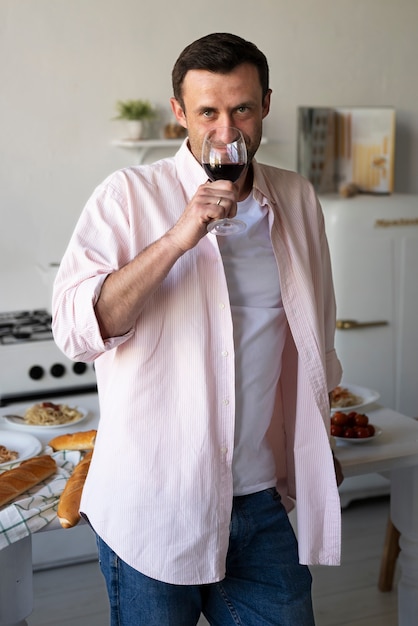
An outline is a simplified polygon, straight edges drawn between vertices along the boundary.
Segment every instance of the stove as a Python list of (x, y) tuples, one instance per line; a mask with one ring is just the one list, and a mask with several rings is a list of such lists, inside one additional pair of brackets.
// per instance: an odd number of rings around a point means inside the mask
[(51, 316), (46, 309), (37, 309), (32, 311), (21, 311), (0, 313), (0, 345), (6, 345), (51, 339)]
[(47, 309), (39, 308), (31, 310), (21, 310), (0, 313), (0, 406), (14, 401), (40, 397), (92, 391), (96, 389), (94, 366), (80, 361), (74, 362), (67, 358), (58, 348), (53, 339), (51, 326), (52, 318)]

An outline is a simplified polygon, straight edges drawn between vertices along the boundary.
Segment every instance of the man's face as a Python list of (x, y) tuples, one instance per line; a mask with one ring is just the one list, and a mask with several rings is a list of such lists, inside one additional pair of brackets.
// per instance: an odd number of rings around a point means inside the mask
[(201, 152), (204, 136), (209, 129), (218, 126), (233, 126), (239, 128), (243, 134), (246, 142), (249, 160), (253, 158), (259, 146), (262, 134), (262, 121), (269, 111), (271, 90), (262, 100), (262, 91), (257, 69), (254, 65), (246, 63), (237, 67), (231, 72), (227, 74), (215, 73), (204, 70), (192, 70), (188, 71), (183, 82), (183, 91), (184, 111), (177, 99), (171, 98), (171, 106), (178, 122), (187, 129), (191, 151), (197, 160), (201, 161)]

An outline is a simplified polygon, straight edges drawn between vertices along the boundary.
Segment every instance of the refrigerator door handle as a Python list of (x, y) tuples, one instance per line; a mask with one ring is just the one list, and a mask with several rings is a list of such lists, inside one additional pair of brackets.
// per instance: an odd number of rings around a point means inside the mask
[(360, 322), (356, 320), (342, 319), (338, 319), (336, 322), (336, 328), (339, 330), (353, 330), (372, 327), (383, 326), (389, 325), (388, 321), (381, 320), (364, 322)]

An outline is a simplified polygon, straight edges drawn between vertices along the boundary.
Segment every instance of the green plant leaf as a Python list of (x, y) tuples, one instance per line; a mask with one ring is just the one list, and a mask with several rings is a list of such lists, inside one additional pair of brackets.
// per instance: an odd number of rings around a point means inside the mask
[(147, 100), (126, 100), (116, 102), (116, 107), (118, 114), (115, 119), (138, 120), (153, 119), (156, 115), (156, 111), (153, 105)]

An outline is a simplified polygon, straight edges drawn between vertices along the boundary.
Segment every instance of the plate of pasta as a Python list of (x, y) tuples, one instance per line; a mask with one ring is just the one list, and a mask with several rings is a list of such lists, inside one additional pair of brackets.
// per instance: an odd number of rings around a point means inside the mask
[(88, 410), (78, 406), (70, 406), (66, 404), (58, 404), (51, 402), (41, 402), (28, 406), (14, 406), (12, 411), (10, 407), (3, 409), (1, 413), (6, 421), (10, 424), (27, 429), (62, 428), (70, 425), (77, 424), (86, 418), (88, 414)]
[(0, 431), (0, 468), (6, 467), (15, 463), (17, 463), (37, 455), (42, 450), (42, 443), (35, 437), (28, 434), (7, 432), (3, 430), (4, 431)]
[(335, 388), (331, 393), (331, 413), (342, 410), (357, 410), (377, 401), (380, 397), (380, 395), (377, 391), (356, 385), (341, 383), (341, 385)]

